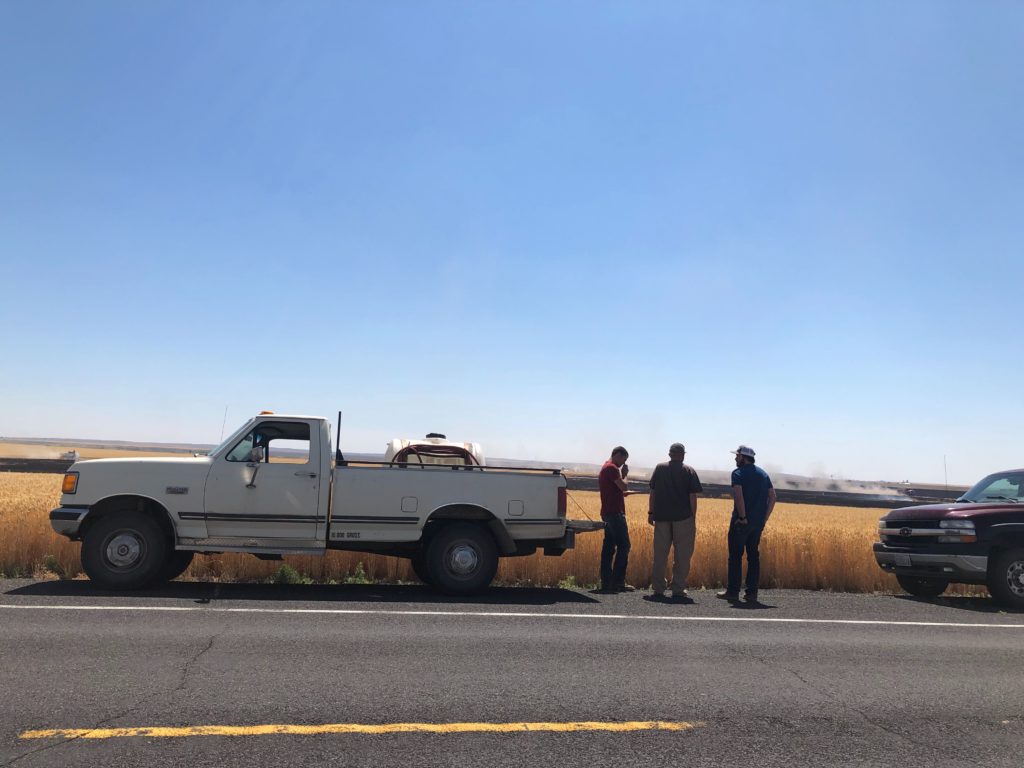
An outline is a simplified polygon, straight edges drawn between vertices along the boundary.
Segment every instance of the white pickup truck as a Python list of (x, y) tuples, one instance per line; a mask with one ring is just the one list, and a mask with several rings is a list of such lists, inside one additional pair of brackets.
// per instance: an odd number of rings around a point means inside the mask
[(93, 582), (110, 589), (138, 589), (177, 577), (187, 568), (195, 552), (247, 552), (268, 560), (288, 554), (321, 554), (331, 549), (368, 552), (410, 558), (418, 578), (437, 589), (454, 595), (483, 591), (494, 578), (499, 557), (529, 555), (541, 547), (546, 555), (559, 555), (574, 546), (576, 532), (600, 529), (600, 522), (566, 520), (566, 480), (559, 470), (488, 467), (475, 464), (425, 463), (417, 458), (376, 463), (347, 463), (340, 450), (331, 451), (331, 424), (324, 418), (263, 413), (246, 423), (207, 455), (184, 458), (103, 459), (75, 462), (64, 476), (60, 507), (49, 514), (54, 531), (82, 543), (82, 567)]

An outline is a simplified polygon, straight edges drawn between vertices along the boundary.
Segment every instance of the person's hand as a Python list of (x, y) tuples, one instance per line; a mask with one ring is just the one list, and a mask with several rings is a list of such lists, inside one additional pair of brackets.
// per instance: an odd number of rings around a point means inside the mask
[(655, 520), (653, 516), (654, 515), (649, 515), (648, 518), (648, 523), (653, 526), (655, 525)]
[(620, 471), (621, 471), (621, 475), (622, 479), (627, 477), (629, 472), (629, 468), (627, 464), (623, 464)]
[(741, 516), (743, 517), (737, 517), (736, 521), (738, 525), (745, 525), (749, 522), (746, 516)]
[(637, 493), (636, 491), (626, 490), (623, 491), (623, 496), (629, 496), (634, 494)]

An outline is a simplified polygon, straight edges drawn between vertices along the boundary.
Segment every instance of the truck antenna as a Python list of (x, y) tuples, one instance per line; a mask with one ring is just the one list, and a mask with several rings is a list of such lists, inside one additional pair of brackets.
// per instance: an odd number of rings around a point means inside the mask
[(336, 463), (344, 465), (345, 461), (342, 453), (340, 449), (340, 432), (342, 412), (339, 409), (338, 416), (336, 439)]
[(228, 405), (226, 405), (224, 410), (224, 414), (222, 422), (222, 428), (220, 438), (221, 441), (223, 441), (223, 436), (226, 424), (226, 420), (228, 411)]

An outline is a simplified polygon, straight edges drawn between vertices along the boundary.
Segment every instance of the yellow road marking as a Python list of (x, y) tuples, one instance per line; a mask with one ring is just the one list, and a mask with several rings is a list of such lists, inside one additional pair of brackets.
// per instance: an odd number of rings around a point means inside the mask
[(138, 727), (87, 729), (54, 729), (26, 731), (19, 735), (21, 739), (67, 738), (102, 739), (133, 737), (149, 737), (154, 738), (208, 736), (257, 736), (275, 734), (308, 735), (353, 733), (357, 734), (430, 733), (440, 734), (489, 732), (493, 733), (605, 731), (618, 732), (651, 730), (684, 731), (704, 726), (703, 722), (667, 721), (575, 721), (570, 722), (448, 723), (401, 723), (379, 724), (340, 723), (316, 725), (270, 724), (247, 726), (213, 725), (173, 727)]

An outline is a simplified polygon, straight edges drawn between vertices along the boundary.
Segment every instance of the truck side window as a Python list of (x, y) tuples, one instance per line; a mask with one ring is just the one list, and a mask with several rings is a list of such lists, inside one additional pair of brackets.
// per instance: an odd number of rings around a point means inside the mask
[(310, 456), (310, 428), (307, 422), (263, 422), (242, 438), (226, 455), (226, 460), (232, 462), (247, 462), (254, 461), (259, 448), (263, 449), (263, 461), (267, 463), (288, 463), (303, 464), (308, 463)]

